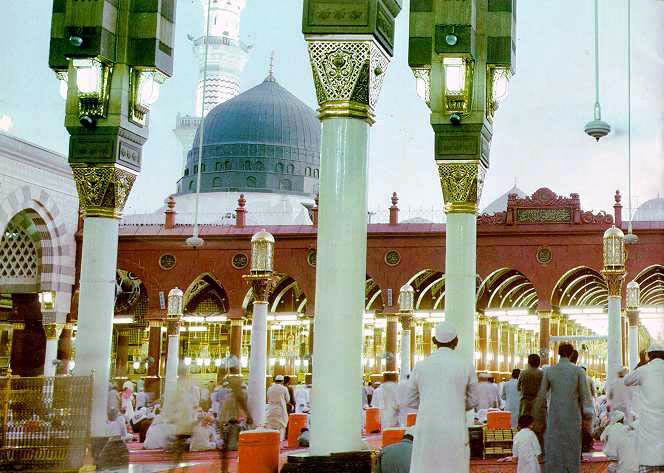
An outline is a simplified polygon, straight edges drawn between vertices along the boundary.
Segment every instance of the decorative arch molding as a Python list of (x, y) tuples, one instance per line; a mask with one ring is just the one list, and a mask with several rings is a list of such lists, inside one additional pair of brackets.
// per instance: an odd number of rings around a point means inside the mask
[(202, 301), (205, 297), (210, 296), (214, 298), (224, 313), (228, 310), (228, 298), (223, 285), (219, 282), (215, 276), (208, 272), (201, 274), (189, 285), (184, 294), (183, 305), (185, 312), (189, 311), (192, 304), (196, 307), (198, 303)]
[(538, 293), (532, 281), (523, 273), (517, 269), (504, 267), (496, 270), (489, 274), (481, 283), (477, 292), (477, 310), (481, 312), (492, 309), (508, 309), (512, 308), (529, 309), (535, 309), (539, 301)]
[(551, 295), (551, 305), (554, 307), (559, 307), (571, 305), (579, 305), (580, 301), (586, 302), (591, 301), (595, 304), (607, 303), (601, 301), (605, 298), (608, 298), (608, 294), (605, 281), (599, 272), (587, 266), (577, 266), (565, 272), (558, 280), (555, 285)]
[(664, 303), (664, 265), (655, 264), (645, 268), (638, 273), (634, 280), (640, 284), (640, 293), (641, 305), (646, 306), (660, 305)]
[(56, 304), (55, 313), (49, 316), (55, 316), (58, 321), (66, 316), (70, 309), (72, 289), (75, 282), (75, 244), (72, 232), (68, 231), (66, 224), (60, 218), (61, 212), (58, 206), (47, 191), (42, 189), (36, 189), (30, 186), (24, 186), (15, 190), (4, 198), (0, 205), (0, 231), (2, 235), (13, 217), (22, 212), (32, 220), (40, 237), (39, 244), (41, 248), (40, 269), (40, 291), (56, 291)]

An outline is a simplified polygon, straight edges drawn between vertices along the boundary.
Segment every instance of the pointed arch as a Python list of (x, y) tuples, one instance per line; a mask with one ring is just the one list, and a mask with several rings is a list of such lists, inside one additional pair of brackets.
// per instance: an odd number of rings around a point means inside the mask
[(185, 313), (227, 313), (228, 298), (225, 290), (222, 285), (213, 274), (207, 272), (200, 275), (189, 285), (184, 294), (184, 309)]

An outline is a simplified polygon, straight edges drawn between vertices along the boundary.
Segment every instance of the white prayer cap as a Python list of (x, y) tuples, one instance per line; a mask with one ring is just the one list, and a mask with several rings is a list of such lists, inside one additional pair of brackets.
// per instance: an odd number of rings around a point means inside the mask
[(616, 410), (611, 412), (610, 417), (610, 424), (614, 424), (624, 419), (625, 417), (624, 413), (620, 410)]
[(284, 377), (282, 375), (278, 375), (275, 377), (275, 381), (277, 382), (284, 381)]
[(660, 342), (656, 340), (653, 340), (650, 345), (648, 349), (648, 353), (655, 352), (664, 352), (664, 343)]
[(439, 343), (448, 343), (458, 337), (457, 332), (455, 327), (448, 322), (444, 321), (437, 324), (435, 328), (435, 332), (434, 336)]

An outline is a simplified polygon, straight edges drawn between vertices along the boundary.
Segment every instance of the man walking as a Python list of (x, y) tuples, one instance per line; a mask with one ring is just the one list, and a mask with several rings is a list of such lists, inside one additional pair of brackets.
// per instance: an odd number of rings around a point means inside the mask
[(518, 423), (521, 398), (521, 395), (518, 389), (518, 381), (521, 371), (520, 369), (514, 369), (512, 372), (512, 379), (504, 384), (503, 388), (502, 397), (503, 401), (505, 401), (505, 410), (511, 412), (512, 426), (513, 431), (518, 427)]
[(283, 385), (284, 379), (283, 375), (278, 375), (274, 378), (274, 382), (267, 391), (267, 395), (266, 428), (273, 429), (280, 432), (280, 440), (284, 440), (286, 428), (288, 421), (287, 405), (290, 401), (290, 396), (287, 388)]
[[(535, 417), (533, 410), (534, 404), (537, 397), (543, 376), (543, 372), (540, 368), (541, 358), (536, 354), (530, 354), (528, 358), (528, 367), (520, 373), (517, 386), (521, 394), (519, 416), (528, 415)], [(544, 420), (547, 415), (545, 410), (540, 417), (536, 418), (532, 429), (536, 434), (540, 443), (540, 447), (544, 452), (544, 440), (543, 436), (544, 428)], [(541, 408), (546, 410), (546, 405)]]
[(410, 473), (457, 473), (468, 472), (470, 467), (470, 454), (466, 412), (476, 407), (478, 403), (477, 380), (472, 362), (461, 357), (455, 350), (459, 342), (456, 329), (453, 325), (447, 322), (437, 324), (432, 340), (438, 349), (432, 355), (417, 364), (411, 374), (408, 395), (408, 406), (418, 409), (418, 418), (416, 423)]
[(649, 363), (637, 368), (624, 379), (625, 386), (639, 386), (640, 408), (640, 415), (637, 430), (637, 454), (640, 467), (639, 473), (664, 473), (664, 343), (653, 342), (648, 350)]
[(560, 359), (557, 365), (550, 367), (544, 372), (539, 392), (534, 407), (536, 415), (540, 417), (544, 414), (543, 407), (546, 403), (547, 397), (550, 391), (550, 399), (545, 431), (546, 473), (579, 473), (581, 458), (581, 436), (582, 420), (590, 420), (594, 414), (594, 410), (586, 379), (585, 372), (569, 361), (574, 349), (569, 343), (562, 343), (559, 348)]
[(485, 410), (499, 407), (499, 392), (496, 385), (491, 380), (491, 376), (487, 373), (482, 373), (479, 375), (478, 392), (478, 409)]

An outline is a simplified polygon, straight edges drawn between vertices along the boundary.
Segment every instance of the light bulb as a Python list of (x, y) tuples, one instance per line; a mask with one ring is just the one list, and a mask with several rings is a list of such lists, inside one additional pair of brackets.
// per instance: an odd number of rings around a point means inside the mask
[(184, 359), (184, 363), (187, 367), (188, 366), (191, 364), (192, 359), (189, 357), (185, 357)]
[(202, 366), (203, 364), (203, 360), (202, 358), (198, 358), (196, 359), (196, 363), (198, 366)]
[(215, 359), (215, 366), (217, 367), (221, 366), (222, 360), (220, 358), (216, 358), (218, 359)]
[(77, 70), (77, 86), (79, 93), (86, 94), (91, 94), (99, 92), (102, 71), (101, 69), (101, 65), (98, 61), (90, 59), (84, 59), (80, 60), (74, 60), (74, 65)]
[(155, 79), (155, 74), (151, 72), (144, 72), (140, 74), (137, 96), (139, 103), (149, 106), (155, 103), (159, 97), (160, 89), (160, 83)]
[(138, 361), (134, 361), (132, 365), (134, 370), (138, 370), (140, 366), (140, 363)]
[(463, 93), (465, 85), (465, 66), (462, 58), (444, 58), (445, 82), (446, 94), (458, 95)]

